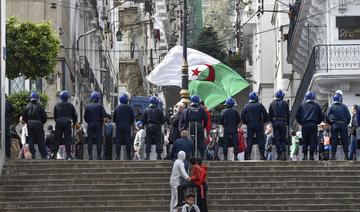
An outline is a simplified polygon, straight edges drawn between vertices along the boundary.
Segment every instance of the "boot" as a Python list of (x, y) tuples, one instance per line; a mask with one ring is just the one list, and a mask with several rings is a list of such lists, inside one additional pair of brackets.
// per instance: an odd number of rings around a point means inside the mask
[(304, 154), (303, 159), (302, 160), (306, 161), (308, 158), (307, 152), (302, 153)]
[(157, 153), (157, 160), (162, 160), (161, 155), (161, 153)]
[(150, 153), (146, 153), (145, 161), (146, 160), (150, 160)]
[(93, 160), (92, 154), (90, 152), (89, 156), (89, 160)]
[(345, 156), (345, 160), (349, 160), (348, 154), (349, 153), (344, 151)]
[(116, 160), (120, 160), (120, 153), (116, 153)]
[(278, 155), (277, 160), (283, 160), (283, 153), (282, 152), (278, 152)]
[(282, 153), (282, 160), (285, 161), (287, 160), (287, 155), (285, 151), (283, 152)]
[(309, 160), (314, 160), (314, 152), (310, 152), (310, 156)]
[(251, 159), (250, 155), (251, 157), (251, 154), (246, 152), (245, 153), (245, 160), (250, 160)]
[(228, 160), (227, 159), (227, 154), (224, 154), (224, 161)]
[(131, 152), (129, 150), (127, 153), (127, 160), (132, 160), (131, 156)]
[(336, 160), (336, 152), (332, 152), (331, 160)]

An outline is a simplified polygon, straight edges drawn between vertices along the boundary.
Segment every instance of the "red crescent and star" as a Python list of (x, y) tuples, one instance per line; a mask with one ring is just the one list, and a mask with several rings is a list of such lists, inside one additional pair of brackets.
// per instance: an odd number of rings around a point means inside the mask
[[(209, 81), (214, 82), (215, 78), (215, 70), (213, 66), (208, 64), (204, 64), (208, 67), (209, 71), (209, 74), (205, 80), (205, 81)], [(202, 72), (200, 71), (199, 70), (197, 66), (196, 69), (191, 70), (192, 72), (192, 76), (200, 76), (198, 75)]]

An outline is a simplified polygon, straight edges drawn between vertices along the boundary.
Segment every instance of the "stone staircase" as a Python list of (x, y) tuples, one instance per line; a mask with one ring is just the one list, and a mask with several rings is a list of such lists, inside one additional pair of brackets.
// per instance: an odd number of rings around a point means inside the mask
[[(172, 164), (168, 161), (110, 161), (20, 160), (12, 160), (6, 162), (0, 181), (0, 211), (34, 211), (39, 212), (52, 211), (100, 211), (151, 211), (155, 212), (169, 211), (170, 191), (168, 183)], [(211, 161), (205, 163), (209, 166), (208, 181), (208, 206), (210, 212), (261, 211), (320, 211), (324, 212), (341, 211), (360, 211), (360, 163), (343, 161), (314, 161), (292, 162), (273, 161), (225, 162)]]

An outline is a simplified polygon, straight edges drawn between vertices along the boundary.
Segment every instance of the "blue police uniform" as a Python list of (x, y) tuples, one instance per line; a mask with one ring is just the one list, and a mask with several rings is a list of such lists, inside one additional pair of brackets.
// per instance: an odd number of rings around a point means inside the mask
[(332, 148), (332, 155), (331, 159), (335, 161), (336, 150), (337, 152), (337, 146), (339, 143), (339, 137), (340, 135), (340, 140), (344, 150), (345, 158), (348, 159), (348, 124), (350, 123), (351, 117), (350, 113), (346, 105), (343, 104), (339, 102), (336, 102), (329, 108), (326, 121), (331, 125)]
[(287, 126), (289, 123), (289, 107), (287, 102), (283, 100), (279, 99), (276, 99), (270, 104), (269, 109), (269, 119), (272, 123), (273, 127), (273, 135), (274, 135), (273, 139), (274, 139), (278, 155), (278, 159), (286, 160), (286, 147), (287, 139), (286, 141)]
[(235, 158), (236, 158), (238, 153), (239, 153), (238, 136), (237, 130), (238, 126), (241, 121), (240, 115), (239, 114), (237, 110), (233, 108), (227, 108), (223, 110), (222, 110), (220, 118), (220, 123), (224, 128), (224, 141), (223, 148), (224, 156), (224, 160), (227, 160), (227, 151), (229, 146), (233, 146)]
[(103, 120), (104, 118), (109, 116), (105, 111), (104, 107), (101, 104), (97, 103), (92, 103), (85, 107), (84, 119), (87, 123), (88, 124), (87, 128), (88, 142), (88, 151), (90, 161), (92, 158), (92, 147), (94, 140), (97, 145), (97, 158), (101, 160), (102, 139), (102, 130)]
[(115, 122), (116, 126), (116, 135), (115, 139), (116, 143), (116, 157), (118, 161), (120, 159), (120, 155), (121, 145), (125, 145), (126, 147), (127, 157), (130, 161), (131, 157), (131, 127), (135, 121), (135, 117), (133, 109), (129, 105), (123, 104), (119, 104), (113, 114), (113, 121)]
[(160, 160), (161, 158), (161, 154), (163, 150), (161, 140), (161, 126), (165, 121), (165, 117), (163, 111), (159, 109), (156, 105), (150, 105), (150, 106), (146, 108), (143, 114), (142, 121), (144, 125), (145, 127), (146, 125), (146, 146), (145, 150), (146, 154), (146, 159), (149, 159), (151, 150), (151, 146), (152, 144), (156, 144), (157, 159)]
[(251, 153), (252, 147), (255, 142), (258, 144), (261, 157), (262, 160), (265, 160), (265, 144), (264, 125), (265, 123), (268, 119), (268, 115), (266, 110), (264, 106), (260, 103), (256, 101), (251, 101), (245, 105), (243, 110), (241, 114), (241, 119), (243, 123), (247, 125), (247, 148), (245, 154), (245, 158), (246, 160), (250, 160)]
[(71, 128), (72, 122), (74, 125), (77, 121), (77, 118), (76, 111), (72, 103), (66, 102), (60, 102), (55, 105), (54, 110), (54, 119), (56, 124), (55, 127), (55, 140), (54, 153), (56, 154), (58, 150), (61, 143), (65, 145), (67, 158), (71, 158)]
[(318, 125), (319, 124), (323, 121), (323, 116), (320, 105), (317, 103), (313, 101), (307, 101), (303, 103), (299, 106), (299, 107), (296, 114), (296, 121), (301, 125), (303, 145), (304, 160), (308, 159), (307, 158), (308, 147), (310, 146), (310, 159), (313, 160), (313, 155), (316, 150), (317, 145), (317, 141)]

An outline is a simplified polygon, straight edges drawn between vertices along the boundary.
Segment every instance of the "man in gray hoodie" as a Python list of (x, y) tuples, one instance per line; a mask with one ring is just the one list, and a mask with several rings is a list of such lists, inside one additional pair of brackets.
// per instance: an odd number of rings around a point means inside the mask
[(186, 157), (186, 153), (184, 151), (180, 151), (177, 155), (177, 160), (174, 162), (170, 179), (171, 197), (170, 208), (170, 212), (172, 211), (175, 212), (178, 210), (173, 208), (178, 204), (178, 197), (177, 190), (180, 183), (181, 177), (182, 177), (186, 180), (190, 180), (190, 179), (185, 169), (184, 161)]

